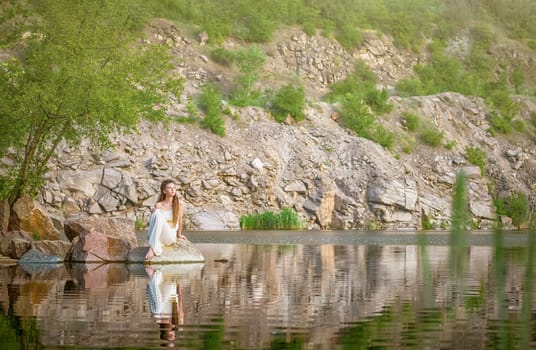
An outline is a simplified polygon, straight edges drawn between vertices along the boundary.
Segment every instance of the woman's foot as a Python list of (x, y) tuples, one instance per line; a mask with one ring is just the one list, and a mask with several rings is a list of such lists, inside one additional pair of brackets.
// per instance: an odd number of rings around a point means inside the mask
[(145, 260), (147, 261), (151, 259), (155, 256), (154, 251), (149, 247), (148, 251), (145, 256)]
[(150, 267), (146, 267), (145, 270), (149, 278), (151, 278), (154, 272)]

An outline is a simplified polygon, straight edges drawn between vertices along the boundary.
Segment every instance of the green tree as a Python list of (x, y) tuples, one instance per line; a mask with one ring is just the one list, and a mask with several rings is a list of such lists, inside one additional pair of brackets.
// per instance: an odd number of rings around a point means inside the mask
[(23, 192), (36, 193), (47, 170), (47, 164), (62, 140), (71, 145), (76, 145), (84, 138), (88, 138), (98, 145), (106, 145), (109, 133), (134, 131), (141, 117), (163, 119), (165, 109), (154, 107), (165, 103), (171, 93), (178, 94), (182, 87), (182, 81), (170, 73), (172, 66), (169, 56), (163, 47), (144, 45), (138, 41), (145, 19), (142, 1), (126, 0), (103, 1), (37, 0), (28, 3), (26, 15), (31, 26), (12, 27), (18, 39), (17, 56), (0, 64), (0, 123), (0, 158), (7, 156), (14, 161), (10, 172), (2, 174), (0, 178), (0, 195), (13, 203)]

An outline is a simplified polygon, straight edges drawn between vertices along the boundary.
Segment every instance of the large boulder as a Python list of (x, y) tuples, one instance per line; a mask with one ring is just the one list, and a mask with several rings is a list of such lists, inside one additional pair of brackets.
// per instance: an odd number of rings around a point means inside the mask
[(369, 203), (373, 203), (391, 206), (409, 211), (414, 211), (418, 197), (416, 188), (416, 184), (414, 180), (407, 177), (403, 180), (378, 177), (369, 183), (367, 190), (367, 200)]
[(127, 241), (129, 244), (129, 249), (137, 247), (137, 241), (134, 222), (132, 219), (121, 217), (112, 217), (86, 216), (74, 216), (67, 219), (64, 223), (64, 230), (67, 237), (70, 241), (83, 234), (87, 234), (92, 230), (99, 232), (108, 236)]
[(131, 245), (127, 240), (115, 237), (91, 229), (88, 231), (84, 231), (77, 237), (75, 237), (70, 254), (70, 260), (74, 262), (93, 263), (122, 262), (126, 261)]
[(19, 265), (30, 264), (55, 264), (59, 263), (63, 261), (63, 259), (56, 255), (51, 255), (35, 249), (30, 249), (21, 257), (19, 261)]
[(31, 249), (19, 259), (17, 263), (20, 269), (25, 273), (32, 276), (35, 280), (44, 281), (51, 281), (60, 280), (62, 275), (65, 275), (65, 266), (60, 257), (52, 255), (48, 255), (42, 252)]
[(66, 260), (70, 251), (71, 243), (66, 241), (58, 240), (51, 240), (35, 241), (30, 237), (30, 233), (22, 231), (9, 231), (4, 237), (0, 237), (0, 255), (8, 256), (15, 259), (19, 259), (30, 250), (38, 251), (46, 255), (59, 257), (58, 258), (62, 261)]
[(31, 249), (31, 245), (33, 240), (27, 232), (16, 230), (18, 231), (11, 231), (6, 234), (6, 236), (0, 239), (0, 254), (14, 259), (18, 259)]
[(22, 195), (15, 203), (10, 214), (10, 228), (13, 230), (23, 230), (31, 233), (39, 237), (39, 239), (50, 240), (56, 240), (60, 238), (60, 232), (55, 227), (46, 208), (38, 202), (27, 195)]
[(31, 243), (31, 249), (42, 253), (49, 256), (54, 256), (58, 257), (62, 261), (68, 260), (67, 259), (72, 246), (71, 242), (63, 240), (46, 240), (42, 241), (35, 241)]
[(155, 256), (146, 262), (144, 258), (149, 247), (139, 247), (132, 250), (128, 256), (128, 261), (135, 263), (157, 264), (180, 263), (200, 263), (205, 261), (205, 258), (199, 249), (194, 246), (190, 241), (180, 239), (175, 243), (168, 246), (164, 246), (162, 254), (159, 256)]

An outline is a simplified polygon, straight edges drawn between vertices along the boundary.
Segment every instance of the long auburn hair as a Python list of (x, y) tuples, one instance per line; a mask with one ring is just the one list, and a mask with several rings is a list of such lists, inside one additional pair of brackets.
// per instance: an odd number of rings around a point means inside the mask
[[(179, 215), (180, 202), (177, 194), (176, 192), (172, 200), (172, 206), (173, 222), (173, 226), (177, 226), (176, 225), (178, 221)], [(172, 184), (176, 185), (175, 181), (170, 179), (166, 180), (164, 180), (161, 184), (160, 189), (160, 193), (158, 201), (159, 202), (163, 201), (165, 198), (165, 189), (168, 184)]]

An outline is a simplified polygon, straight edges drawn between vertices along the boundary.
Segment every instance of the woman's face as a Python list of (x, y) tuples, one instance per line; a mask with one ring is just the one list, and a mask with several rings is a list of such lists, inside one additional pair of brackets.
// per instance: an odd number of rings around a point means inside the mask
[(164, 188), (164, 193), (166, 196), (167, 197), (171, 197), (175, 196), (176, 191), (174, 183), (168, 183)]

